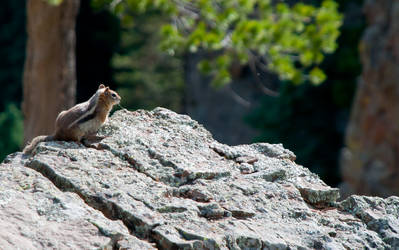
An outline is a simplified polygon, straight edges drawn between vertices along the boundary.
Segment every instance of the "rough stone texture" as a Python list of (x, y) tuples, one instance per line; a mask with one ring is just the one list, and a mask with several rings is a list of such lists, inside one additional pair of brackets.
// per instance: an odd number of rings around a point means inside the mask
[(388, 0), (366, 0), (364, 10), (368, 23), (360, 47), (360, 51), (363, 69), (347, 131), (346, 142), (347, 148), (343, 151), (341, 164), (344, 183), (342, 187), (344, 193), (352, 193), (383, 196), (399, 195), (399, 87), (398, 83), (399, 75), (399, 2)]
[(127, 247), (138, 249), (156, 247), (162, 249), (354, 249), (369, 248), (390, 249), (399, 246), (399, 197), (391, 197), (387, 199), (355, 196), (338, 203), (338, 189), (326, 186), (314, 173), (294, 163), (295, 155), (281, 146), (264, 143), (230, 147), (214, 140), (209, 132), (194, 120), (165, 109), (158, 108), (152, 111), (141, 111), (131, 112), (124, 110), (116, 112), (101, 130), (100, 134), (108, 137), (89, 148), (70, 142), (48, 142), (39, 144), (32, 156), (27, 157), (17, 153), (10, 155), (0, 167), (0, 218), (10, 229), (0, 231), (0, 245), (39, 248), (99, 248), (104, 246), (116, 249)]
[(130, 235), (127, 227), (120, 221), (114, 221), (107, 218), (99, 211), (87, 205), (76, 192), (63, 192), (50, 181), (39, 173), (22, 165), (24, 161), (19, 153), (10, 162), (2, 164), (0, 168), (0, 249), (92, 249), (99, 248), (110, 249), (126, 245), (128, 249), (153, 249), (152, 245), (135, 237)]

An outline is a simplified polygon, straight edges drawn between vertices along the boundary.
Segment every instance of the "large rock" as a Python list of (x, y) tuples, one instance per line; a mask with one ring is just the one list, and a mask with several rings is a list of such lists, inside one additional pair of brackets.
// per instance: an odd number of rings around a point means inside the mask
[(208, 131), (187, 116), (177, 114), (166, 109), (158, 108), (153, 111), (141, 111), (131, 112), (124, 110), (116, 112), (99, 133), (108, 137), (89, 148), (70, 142), (48, 142), (39, 144), (32, 156), (28, 157), (18, 153), (9, 156), (0, 167), (0, 218), (2, 225), (0, 232), (0, 246), (7, 248), (99, 248), (103, 247), (141, 249), (156, 247), (162, 249), (296, 249), (302, 248), (329, 249), (391, 248), (399, 247), (399, 197), (391, 197), (387, 199), (353, 196), (341, 202), (336, 201), (339, 195), (338, 190), (325, 185), (316, 175), (294, 162), (295, 155), (281, 146), (264, 143), (232, 147), (216, 142)]
[(350, 121), (347, 129), (346, 142), (347, 147), (343, 152), (341, 165), (344, 182), (341, 189), (346, 193), (353, 193), (382, 196), (399, 195), (399, 86), (398, 82), (399, 76), (399, 1), (385, 0), (366, 0), (364, 9), (368, 25), (359, 47), (360, 51), (363, 69), (352, 111)]

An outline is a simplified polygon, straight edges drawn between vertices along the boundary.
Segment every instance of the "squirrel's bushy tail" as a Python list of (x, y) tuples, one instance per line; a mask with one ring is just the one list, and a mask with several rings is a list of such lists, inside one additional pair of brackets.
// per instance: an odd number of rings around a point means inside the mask
[(23, 149), (23, 153), (26, 154), (31, 154), (33, 150), (34, 150), (38, 143), (46, 141), (49, 141), (54, 140), (54, 136), (52, 135), (41, 135), (43, 136), (38, 136), (36, 137)]

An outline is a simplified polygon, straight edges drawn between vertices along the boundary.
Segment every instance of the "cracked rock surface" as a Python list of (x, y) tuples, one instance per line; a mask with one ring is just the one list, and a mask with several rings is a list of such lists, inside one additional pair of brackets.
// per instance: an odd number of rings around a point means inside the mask
[(391, 197), (386, 199), (360, 196), (352, 196), (341, 202), (337, 202), (339, 195), (338, 189), (329, 187), (314, 174), (294, 162), (296, 156), (281, 145), (262, 143), (232, 147), (218, 143), (202, 126), (188, 117), (162, 108), (151, 111), (117, 111), (99, 132), (105, 139), (89, 148), (70, 142), (48, 142), (39, 144), (32, 156), (25, 156), (19, 153), (8, 156), (0, 166), (0, 247), (9, 248), (16, 246), (25, 249), (55, 248), (60, 249), (92, 248), (119, 249), (345, 249), (373, 248), (388, 249), (399, 248), (399, 197)]

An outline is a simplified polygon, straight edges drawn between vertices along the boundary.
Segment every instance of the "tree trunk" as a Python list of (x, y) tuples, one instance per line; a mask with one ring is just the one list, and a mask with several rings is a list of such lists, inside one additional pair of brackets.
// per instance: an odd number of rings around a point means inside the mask
[(365, 6), (365, 13), (368, 23), (364, 36), (360, 45), (360, 51), (363, 69), (352, 111), (349, 125), (347, 129), (346, 142), (347, 148), (343, 151), (341, 167), (344, 181), (343, 190), (344, 194), (351, 193), (382, 196), (399, 195), (399, 10), (399, 1), (383, 0), (367, 0)]
[(28, 36), (26, 57), (24, 73), (24, 81), (23, 85), (24, 89), (22, 107), (25, 118), (24, 123), (24, 144), (39, 134), (49, 134), (53, 133), (55, 120), (59, 112), (73, 106), (75, 102), (76, 76), (75, 57), (75, 29), (76, 17), (78, 12), (79, 0), (65, 0), (58, 6), (49, 5), (45, 0), (27, 0), (27, 32)]

